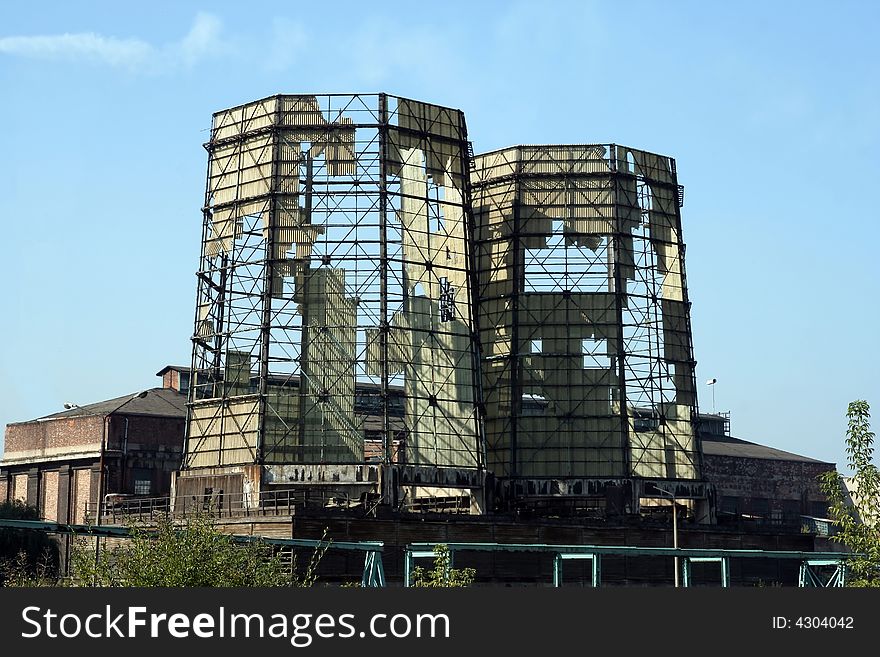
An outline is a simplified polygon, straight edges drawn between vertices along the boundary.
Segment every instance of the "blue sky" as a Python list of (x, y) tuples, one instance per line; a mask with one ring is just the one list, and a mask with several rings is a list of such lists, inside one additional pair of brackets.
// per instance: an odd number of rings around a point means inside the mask
[(386, 92), (462, 108), (477, 152), (519, 143), (618, 143), (674, 156), (687, 194), (683, 218), (701, 408), (713, 410), (706, 378), (717, 377), (715, 409), (732, 411), (733, 435), (842, 464), (846, 403), (867, 398), (880, 418), (880, 286), (878, 201), (880, 76), (877, 3), (763, 2), (657, 2), (492, 3), (240, 3), (3, 3), (0, 8), (0, 213), (3, 229), (0, 265), (0, 425), (58, 411), (66, 400), (85, 404), (160, 384), (153, 374), (167, 363), (189, 363), (206, 157), (202, 148), (213, 111), (275, 93)]

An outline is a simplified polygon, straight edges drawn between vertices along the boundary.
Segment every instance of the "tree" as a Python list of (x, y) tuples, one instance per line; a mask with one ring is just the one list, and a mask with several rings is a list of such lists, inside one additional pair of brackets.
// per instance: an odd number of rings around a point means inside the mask
[(474, 580), (476, 572), (474, 568), (456, 569), (451, 568), (452, 557), (447, 545), (435, 545), (434, 550), (435, 557), (433, 569), (429, 570), (419, 567), (414, 568), (412, 575), (412, 586), (417, 587), (430, 587), (434, 588), (445, 587), (453, 588), (470, 586)]
[[(58, 565), (58, 546), (43, 530), (0, 528), (0, 586), (19, 585), (54, 578)], [(15, 520), (40, 520), (39, 510), (18, 501), (0, 503), (0, 518)]]
[(83, 537), (73, 551), (71, 584), (82, 586), (171, 587), (238, 587), (311, 586), (315, 583), (317, 566), (327, 545), (315, 549), (304, 573), (297, 574), (294, 556), (288, 564), (267, 544), (257, 539), (246, 543), (236, 543), (232, 537), (217, 530), (210, 516), (193, 516), (178, 524), (167, 516), (159, 519), (155, 527), (130, 526), (131, 537), (102, 552), (98, 560)]
[(821, 476), (821, 487), (828, 500), (830, 517), (835, 521), (837, 532), (832, 539), (843, 544), (856, 555), (849, 562), (849, 572), (848, 585), (880, 587), (880, 476), (873, 460), (875, 434), (870, 429), (870, 406), (865, 400), (859, 400), (849, 403), (847, 412), (848, 422), (846, 448), (848, 465), (854, 474), (851, 480), (854, 493), (850, 504), (842, 477), (834, 470)]

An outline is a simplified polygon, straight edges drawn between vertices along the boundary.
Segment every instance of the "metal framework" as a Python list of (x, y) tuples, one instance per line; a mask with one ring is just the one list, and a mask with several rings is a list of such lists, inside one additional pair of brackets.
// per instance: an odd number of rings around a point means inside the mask
[[(562, 564), (569, 560), (591, 560), (591, 585), (598, 588), (601, 584), (601, 560), (604, 555), (635, 557), (648, 557), (665, 556), (682, 559), (684, 565), (682, 586), (687, 587), (692, 586), (691, 563), (719, 563), (721, 567), (720, 587), (730, 588), (730, 559), (751, 559), (796, 560), (801, 562), (798, 583), (798, 587), (844, 587), (847, 560), (856, 555), (844, 553), (682, 548), (623, 546), (528, 544), (477, 543), (442, 543), (449, 551), (451, 565), (456, 552), (525, 552), (553, 554), (553, 586), (562, 586)], [(404, 586), (410, 586), (414, 560), (421, 558), (431, 558), (435, 556), (434, 549), (439, 543), (413, 543), (406, 546), (404, 554)], [(815, 571), (816, 567), (834, 567), (830, 577), (824, 578)]]
[[(691, 565), (694, 563), (717, 563), (720, 567), (720, 584), (722, 588), (730, 588), (730, 561), (729, 557), (724, 556), (720, 557), (686, 557), (682, 559), (682, 587), (690, 587), (692, 583), (692, 570)], [(801, 587), (803, 583), (798, 582)]]
[[(836, 559), (819, 559), (817, 554), (813, 558), (804, 560), (801, 564), (799, 571), (799, 586), (804, 587), (832, 588), (845, 586), (847, 569), (846, 563)], [(830, 573), (823, 574), (821, 569), (830, 570)]]
[(521, 146), (477, 155), (471, 178), (477, 240), (478, 320), (481, 331), (483, 388), (486, 407), (487, 468), (509, 486), (498, 491), (501, 498), (602, 494), (608, 481), (640, 479), (700, 481), (700, 452), (694, 427), (697, 401), (680, 213), (682, 195), (673, 158), (613, 145)]
[[(256, 465), (263, 469), (255, 487), (275, 484), (380, 486), (392, 465), (478, 471), (484, 467), (479, 417), (478, 347), (474, 331), (471, 229), (467, 177), (471, 166), (465, 119), (460, 111), (382, 94), (277, 95), (216, 113), (211, 131), (198, 284), (184, 470)], [(397, 482), (423, 480), (418, 476), (393, 476)]]
[[(421, 501), (433, 495), (464, 509), (509, 508), (525, 500), (549, 502), (600, 499), (632, 514), (661, 488), (681, 500), (706, 499), (695, 422), (697, 402), (680, 212), (683, 196), (673, 159), (617, 145), (519, 146), (473, 157), (461, 111), (387, 95), (278, 95), (215, 113), (210, 140), (186, 441), (181, 491), (187, 496), (233, 494), (258, 504), (261, 491), (286, 486), (317, 487), (361, 499), (374, 493), (396, 508), (425, 508)], [(238, 468), (237, 481), (210, 479)]]

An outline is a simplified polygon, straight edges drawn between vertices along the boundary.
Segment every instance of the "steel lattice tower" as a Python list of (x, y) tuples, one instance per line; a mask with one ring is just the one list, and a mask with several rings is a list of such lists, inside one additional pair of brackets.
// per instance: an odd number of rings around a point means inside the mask
[(184, 471), (177, 481), (178, 497), (223, 485), (227, 494), (241, 493), (244, 504), (258, 504), (260, 492), (294, 485), (319, 488), (337, 495), (384, 494), (389, 504), (407, 484), (481, 486), (483, 465), (477, 348), (473, 309), (472, 229), (468, 195), (469, 151), (464, 115), (459, 111), (386, 95), (332, 95), (279, 95), (215, 113), (207, 148), (209, 157), (193, 348), (193, 384), (190, 394)]
[[(472, 178), (472, 194), (477, 232), (479, 323), (481, 328), (483, 387), (486, 405), (487, 468), (499, 482), (495, 495), (508, 505), (525, 500), (602, 497), (618, 486), (632, 511), (642, 496), (654, 496), (656, 482), (697, 482), (700, 478), (700, 452), (694, 428), (697, 403), (680, 212), (683, 191), (677, 183), (674, 159), (616, 145), (520, 146), (476, 156)], [(679, 497), (705, 497), (700, 485), (679, 489)]]

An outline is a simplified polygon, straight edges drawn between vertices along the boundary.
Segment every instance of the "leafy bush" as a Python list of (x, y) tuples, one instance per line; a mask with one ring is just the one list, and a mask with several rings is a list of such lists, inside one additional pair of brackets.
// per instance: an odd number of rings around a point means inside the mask
[(316, 548), (303, 574), (297, 573), (295, 557), (287, 565), (272, 546), (257, 539), (251, 542), (237, 543), (232, 537), (217, 530), (212, 519), (207, 515), (188, 517), (180, 524), (167, 516), (160, 518), (155, 527), (130, 526), (131, 537), (100, 553), (98, 559), (86, 539), (80, 538), (72, 556), (72, 584), (82, 586), (167, 587), (241, 587), (312, 586), (316, 579), (316, 568), (327, 546)]
[(452, 560), (449, 548), (445, 545), (435, 545), (434, 551), (435, 556), (433, 568), (429, 570), (419, 567), (414, 568), (412, 574), (412, 587), (429, 587), (433, 588), (444, 587), (452, 588), (459, 587), (466, 587), (471, 586), (475, 578), (476, 572), (474, 568), (456, 569), (451, 568)]
[(821, 487), (829, 502), (829, 514), (836, 524), (837, 532), (832, 539), (847, 546), (856, 556), (849, 561), (849, 573), (847, 585), (861, 587), (880, 587), (880, 477), (877, 466), (873, 462), (873, 443), (875, 435), (870, 429), (870, 407), (866, 401), (858, 400), (850, 403), (847, 410), (848, 426), (846, 441), (849, 467), (854, 471), (853, 481), (856, 492), (852, 504), (847, 503), (843, 480), (836, 471), (827, 472), (821, 476)]

